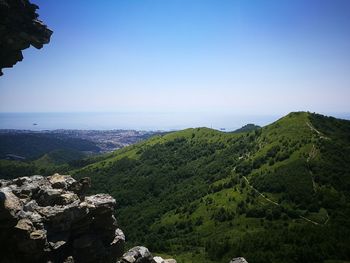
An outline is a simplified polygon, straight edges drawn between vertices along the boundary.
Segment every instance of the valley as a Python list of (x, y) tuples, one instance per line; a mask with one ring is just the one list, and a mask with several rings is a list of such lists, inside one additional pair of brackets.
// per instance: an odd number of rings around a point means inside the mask
[(102, 154), (107, 154), (116, 150), (146, 139), (158, 134), (162, 134), (165, 132), (157, 131), (116, 130), (67, 130), (63, 129), (57, 130), (47, 130), (39, 131), (2, 129), (0, 132), (0, 178), (12, 178), (20, 176), (25, 176), (29, 173), (36, 174), (50, 175), (54, 172), (68, 172), (69, 166), (80, 165), (85, 162), (84, 159), (88, 157), (90, 158), (97, 158)]

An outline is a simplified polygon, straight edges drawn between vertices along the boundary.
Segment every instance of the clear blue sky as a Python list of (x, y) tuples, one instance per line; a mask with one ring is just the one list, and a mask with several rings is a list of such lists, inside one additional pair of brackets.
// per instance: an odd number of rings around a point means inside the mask
[(57, 1), (33, 0), (40, 7), (39, 16), (54, 32), (50, 43), (40, 50), (29, 48), (24, 53), (24, 60), (11, 69), (4, 70), (4, 76), (0, 78), (0, 112), (65, 112), (96, 111), (213, 112), (256, 114), (282, 114), (298, 110), (307, 110), (330, 114), (350, 111), (350, 0), (149, 0), (98, 1), (94, 0), (61, 0)]

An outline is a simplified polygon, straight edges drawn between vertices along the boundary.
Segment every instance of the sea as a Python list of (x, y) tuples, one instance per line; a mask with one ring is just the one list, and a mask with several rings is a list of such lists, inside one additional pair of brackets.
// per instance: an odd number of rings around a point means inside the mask
[[(282, 115), (245, 115), (225, 113), (197, 112), (102, 112), (78, 112), (41, 113), (0, 113), (0, 129), (36, 130), (34, 131), (46, 130), (67, 129), (90, 130), (109, 130), (126, 129), (153, 131), (168, 131), (177, 130), (194, 127), (206, 127), (224, 131), (231, 131), (239, 128), (246, 124), (251, 123), (261, 126), (269, 124), (284, 116)], [(350, 119), (350, 114), (338, 114), (335, 116), (345, 119)]]

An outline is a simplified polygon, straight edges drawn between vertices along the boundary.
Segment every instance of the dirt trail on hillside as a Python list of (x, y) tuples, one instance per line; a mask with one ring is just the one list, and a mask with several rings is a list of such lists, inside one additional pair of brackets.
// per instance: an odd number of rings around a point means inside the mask
[[(307, 159), (307, 163), (308, 163), (317, 156), (317, 149), (314, 144), (313, 144), (311, 149), (309, 153), (309, 155)], [(317, 189), (317, 186), (315, 181), (314, 180), (313, 173), (309, 167), (308, 166), (308, 171), (310, 175), (313, 187), (314, 192), (316, 193)]]
[(280, 205), (276, 202), (270, 199), (263, 194), (251, 185), (248, 179), (244, 176), (243, 177), (250, 188), (252, 189), (262, 197), (269, 202), (275, 205), (279, 206)]
[[(273, 204), (274, 205), (282, 207), (281, 206), (281, 205), (265, 196), (265, 195), (258, 190), (250, 184), (249, 180), (244, 176), (243, 177), (250, 188), (254, 190), (256, 192), (267, 201)], [(321, 225), (320, 223), (314, 221), (303, 216), (299, 215), (299, 219), (300, 218), (306, 221), (315, 225)], [(328, 221), (329, 220), (328, 213), (327, 214), (327, 220), (322, 225), (325, 225)]]
[(307, 126), (313, 131), (317, 133), (319, 136), (319, 138), (324, 139), (325, 139), (329, 140), (330, 138), (324, 135), (313, 126), (310, 122), (306, 122)]
[[(268, 202), (272, 204), (277, 206), (281, 206), (280, 204), (272, 200), (266, 196), (250, 184), (250, 183), (246, 176), (243, 176), (248, 186), (256, 192), (260, 196)], [(330, 218), (327, 209), (326, 211), (326, 215), (327, 217), (324, 223), (319, 223), (312, 220), (303, 216), (299, 215), (299, 219), (300, 218), (306, 221), (315, 225), (326, 225), (328, 222)], [(317, 157), (318, 151), (315, 145), (313, 144), (311, 149), (307, 158), (307, 163), (308, 163), (313, 159)], [(325, 139), (330, 140), (330, 138), (324, 135), (313, 126), (310, 122), (306, 122), (306, 124), (311, 130), (312, 131), (316, 132), (320, 139)], [(310, 167), (308, 170), (311, 178), (313, 187), (313, 191), (316, 193), (317, 189), (317, 185), (315, 181), (314, 180), (312, 170), (311, 172)], [(242, 159), (247, 156), (242, 155), (239, 159)]]
[[(308, 163), (313, 159), (317, 157), (318, 151), (315, 145), (313, 144), (311, 149), (309, 153), (309, 155), (307, 159), (307, 163)], [(323, 136), (321, 132), (320, 132), (309, 123), (307, 121), (306, 123), (310, 128), (312, 130), (316, 132), (319, 136), (319, 138), (324, 139), (330, 139), (329, 137)], [(309, 166), (308, 169), (312, 181), (313, 189), (316, 194), (317, 191), (317, 185), (314, 179), (313, 173), (310, 168)], [(324, 225), (326, 225), (328, 222), (330, 218), (327, 210), (326, 209), (326, 214), (327, 218), (323, 224)], [(308, 218), (304, 218), (305, 220)]]

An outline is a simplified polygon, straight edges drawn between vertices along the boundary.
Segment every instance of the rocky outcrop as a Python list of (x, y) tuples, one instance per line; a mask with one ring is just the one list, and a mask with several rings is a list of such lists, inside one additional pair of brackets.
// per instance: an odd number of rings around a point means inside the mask
[(49, 177), (36, 176), (19, 178), (12, 180), (0, 180), (0, 262), (105, 262), (115, 262), (123, 253), (123, 248), (125, 237), (122, 231), (117, 227), (117, 223), (114, 217), (116, 202), (110, 195), (100, 194), (89, 196), (84, 195), (85, 190), (89, 187), (90, 182), (87, 178), (77, 181), (69, 176), (56, 174)]
[(19, 61), (23, 59), (22, 51), (31, 45), (38, 49), (42, 48), (43, 45), (49, 43), (52, 32), (38, 19), (38, 15), (36, 12), (37, 6), (31, 3), (27, 0), (0, 0), (0, 77), (2, 74), (2, 68), (11, 67)]
[[(84, 178), (78, 181), (68, 175), (55, 174), (48, 177), (38, 176), (22, 177), (11, 180), (0, 180), (0, 263), (30, 263), (34, 262), (61, 263), (110, 263), (176, 263), (176, 259), (164, 259), (158, 256), (153, 256), (147, 248), (142, 246), (137, 246), (124, 253), (125, 234), (118, 227), (115, 215), (116, 200), (109, 195), (105, 194), (99, 194), (88, 196), (84, 195), (90, 186), (90, 178)], [(244, 258), (234, 258), (229, 263), (248, 263)]]

